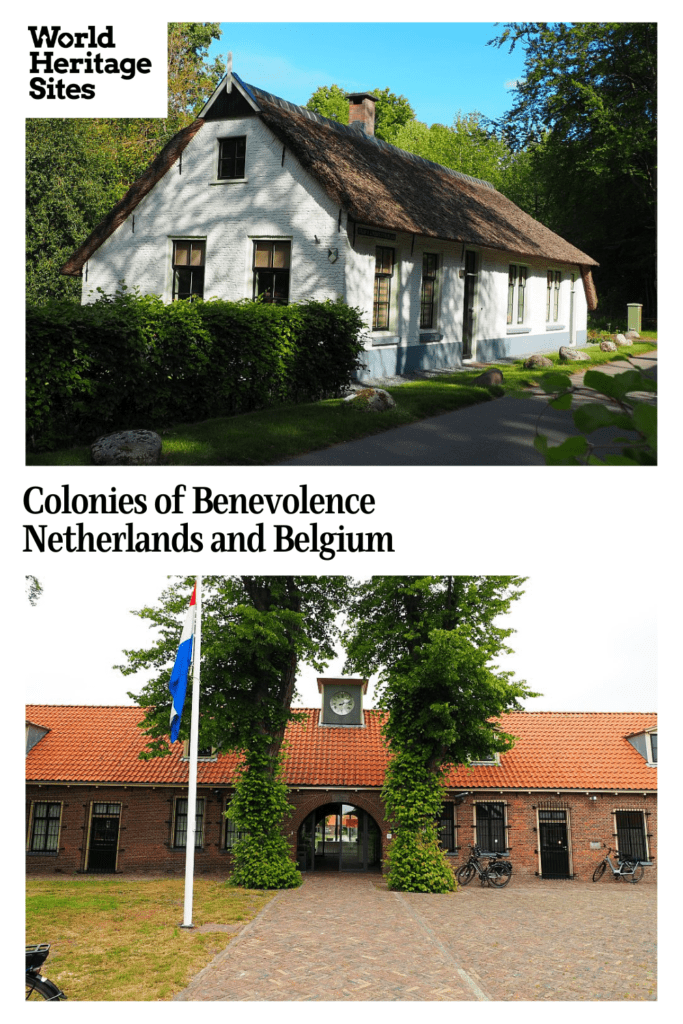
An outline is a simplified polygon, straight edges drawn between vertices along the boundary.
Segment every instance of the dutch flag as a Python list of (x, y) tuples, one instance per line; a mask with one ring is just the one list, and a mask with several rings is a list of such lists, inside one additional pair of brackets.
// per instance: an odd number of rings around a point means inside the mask
[(169, 688), (172, 698), (172, 706), (170, 718), (170, 736), (171, 742), (175, 742), (178, 737), (192, 655), (195, 630), (196, 584), (191, 597), (190, 606), (184, 624), (180, 642), (174, 666), (169, 683)]

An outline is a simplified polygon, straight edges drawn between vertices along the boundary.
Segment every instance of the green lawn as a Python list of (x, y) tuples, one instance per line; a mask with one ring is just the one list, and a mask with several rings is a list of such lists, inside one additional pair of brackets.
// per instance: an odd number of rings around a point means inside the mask
[[(194, 424), (182, 424), (160, 430), (163, 440), (162, 464), (170, 465), (264, 465), (380, 432), (434, 415), (490, 400), (494, 397), (487, 389), (473, 386), (471, 381), (483, 371), (476, 369), (386, 389), (396, 401), (396, 408), (380, 414), (369, 413), (339, 399), (307, 404), (279, 406), (238, 416), (217, 418)], [(504, 374), (504, 393), (521, 396), (548, 370), (525, 370), (521, 361), (497, 364)], [(90, 465), (90, 448), (85, 446), (49, 453), (32, 454), (27, 457), (27, 465)], [(624, 352), (604, 353), (595, 344), (582, 349), (591, 355), (591, 362), (560, 364), (558, 354), (547, 353), (557, 369), (570, 375), (624, 357)], [(628, 354), (638, 355), (656, 346), (656, 342), (648, 339), (628, 348)]]
[[(171, 999), (232, 940), (240, 925), (247, 922), (271, 899), (274, 893), (230, 888), (221, 880), (194, 879), (193, 930), (182, 929), (184, 878), (137, 881), (91, 877), (81, 879), (27, 879), (26, 943), (50, 942), (52, 948), (42, 972), (63, 990), (69, 1001), (154, 1001)], [(208, 923), (239, 926), (235, 931), (199, 933), (197, 927)]]

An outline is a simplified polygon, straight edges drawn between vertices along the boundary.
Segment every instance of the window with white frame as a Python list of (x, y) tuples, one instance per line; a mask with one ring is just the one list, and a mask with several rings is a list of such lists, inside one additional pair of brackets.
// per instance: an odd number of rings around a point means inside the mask
[(476, 844), (483, 852), (502, 852), (507, 850), (506, 819), (506, 804), (502, 801), (492, 801), (490, 802), (476, 802), (474, 806), (475, 810), (475, 822)]
[(246, 148), (246, 136), (219, 139), (219, 145), (217, 179), (222, 180), (240, 180), (245, 178)]
[(177, 239), (173, 241), (172, 268), (173, 281), (172, 286), (172, 302), (187, 298), (191, 301), (196, 298), (202, 298), (204, 290), (205, 241)]
[(438, 265), (438, 255), (429, 253), (423, 253), (423, 260), (421, 294), (420, 321), (420, 329), (427, 329), (434, 328), (436, 321), (436, 300)]
[[(188, 826), (188, 798), (176, 798), (174, 812), (173, 847), (186, 849)], [(204, 798), (197, 798), (196, 803), (195, 826), (195, 848), (201, 848), (204, 844)]]
[(658, 736), (656, 731), (647, 734), (650, 748), (649, 754), (650, 752), (649, 760), (651, 764), (658, 764)]
[(640, 810), (618, 809), (614, 811), (617, 848), (620, 857), (644, 860), (648, 860), (648, 852), (646, 818), (644, 811)]
[(508, 288), (507, 319), (507, 325), (524, 324), (526, 310), (526, 293), (527, 267), (518, 265), (509, 265)]
[(395, 262), (395, 250), (391, 247), (376, 247), (372, 329), (378, 331), (388, 331), (390, 327), (391, 289)]
[(287, 304), (289, 300), (291, 254), (291, 241), (259, 240), (254, 242), (253, 265), (253, 297), (270, 304)]
[(559, 304), (561, 281), (561, 271), (547, 270), (547, 277), (546, 317), (546, 322), (557, 322), (559, 318)]
[(58, 853), (59, 839), (61, 820), (62, 804), (58, 802), (44, 802), (40, 801), (32, 804), (30, 819), (28, 848), (30, 852)]

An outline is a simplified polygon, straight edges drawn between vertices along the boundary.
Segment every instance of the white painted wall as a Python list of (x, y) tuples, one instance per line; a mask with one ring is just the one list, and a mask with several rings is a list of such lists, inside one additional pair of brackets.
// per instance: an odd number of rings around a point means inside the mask
[[(178, 160), (129, 217), (89, 259), (83, 283), (83, 302), (95, 301), (97, 287), (112, 295), (121, 279), (142, 292), (159, 295), (170, 302), (172, 289), (171, 272), (172, 238), (185, 237), (206, 238), (205, 296), (234, 300), (252, 297), (252, 240), (257, 237), (290, 239), (292, 243), (292, 265), (290, 275), (291, 300), (334, 298), (343, 294), (346, 234), (337, 230), (339, 210), (287, 150), (282, 166), (282, 145), (257, 117), (205, 123), (182, 153), (182, 172)], [(247, 135), (246, 182), (216, 183), (218, 138)], [(339, 259), (334, 265), (328, 261), (328, 248), (339, 248)]]

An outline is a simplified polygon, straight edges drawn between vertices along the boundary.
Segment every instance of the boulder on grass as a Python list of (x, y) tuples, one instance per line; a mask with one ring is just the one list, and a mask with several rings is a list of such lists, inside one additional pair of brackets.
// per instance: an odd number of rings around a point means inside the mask
[(614, 340), (617, 347), (630, 346), (634, 345), (632, 339), (620, 333), (615, 336)]
[(97, 465), (113, 465), (144, 466), (155, 465), (159, 463), (162, 446), (162, 439), (158, 434), (149, 430), (137, 429), (116, 432), (99, 438), (91, 445), (91, 454), (93, 463)]
[(378, 412), (382, 412), (395, 407), (395, 402), (391, 395), (386, 391), (382, 389), (368, 387), (355, 392), (344, 399), (347, 402), (354, 402), (357, 406), (365, 411)]
[(600, 342), (600, 347), (601, 351), (617, 351), (617, 347), (616, 343), (610, 340), (604, 340)]
[(559, 356), (561, 362), (590, 361), (590, 357), (585, 353), (577, 349), (564, 346), (559, 347)]
[(501, 385), (503, 384), (503, 374), (499, 369), (493, 368), (479, 375), (471, 381), (471, 385), (482, 387), (491, 387)]
[(523, 365), (525, 369), (544, 368), (552, 368), (553, 362), (548, 357), (538, 354), (534, 354), (526, 359)]
[(640, 339), (640, 334), (636, 330), (632, 329), (625, 332), (626, 339), (636, 340)]

